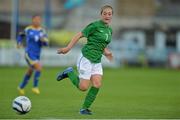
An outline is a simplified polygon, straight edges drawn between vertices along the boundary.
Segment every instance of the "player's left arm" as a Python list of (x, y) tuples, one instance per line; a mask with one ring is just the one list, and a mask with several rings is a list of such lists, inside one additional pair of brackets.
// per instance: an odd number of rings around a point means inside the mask
[(113, 55), (111, 51), (106, 47), (104, 50), (104, 54), (109, 61), (112, 61), (113, 59)]
[(40, 34), (40, 40), (44, 46), (48, 46), (49, 44), (49, 40), (47, 34), (45, 30), (43, 30)]

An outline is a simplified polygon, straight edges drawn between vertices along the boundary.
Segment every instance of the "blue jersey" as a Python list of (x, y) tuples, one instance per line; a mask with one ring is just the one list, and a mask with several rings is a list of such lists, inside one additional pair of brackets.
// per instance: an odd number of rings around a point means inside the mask
[(40, 56), (42, 46), (47, 46), (48, 44), (48, 38), (46, 33), (44, 29), (40, 27), (38, 28), (34, 28), (33, 26), (29, 26), (25, 28), (24, 32), (18, 35), (17, 42), (18, 44), (22, 43), (23, 37), (25, 37), (26, 41), (26, 50), (25, 48), (26, 53), (27, 53), (33, 56)]

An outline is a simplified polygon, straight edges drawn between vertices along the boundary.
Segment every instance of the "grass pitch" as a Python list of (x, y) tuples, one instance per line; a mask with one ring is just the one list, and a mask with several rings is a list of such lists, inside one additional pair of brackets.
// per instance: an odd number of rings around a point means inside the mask
[(36, 95), (31, 92), (32, 83), (32, 79), (30, 80), (28, 85), (25, 90), (26, 90), (26, 96), (29, 97), (32, 103), (32, 107), (31, 111), (27, 114), (23, 115), (19, 115), (15, 113), (12, 109), (12, 102), (14, 98), (18, 96), (17, 87), (21, 80), (25, 72), (26, 68), (12, 67), (0, 67), (0, 118), (20, 119), (24, 119), (28, 118), (37, 119), (41, 118), (44, 119), (52, 119), (56, 118), (63, 119), (69, 118), (76, 119), (122, 119), (126, 118), (131, 119), (131, 118), (144, 119), (176, 118), (180, 118), (180, 71), (176, 70), (160, 69), (134, 68), (108, 69), (104, 69), (103, 85), (94, 103), (91, 108), (94, 114), (90, 116), (83, 116), (78, 113), (81, 106), (84, 100), (86, 92), (80, 92), (72, 85), (68, 79), (67, 79), (58, 83), (55, 79), (58, 72), (63, 70), (63, 68), (44, 68), (42, 74), (40, 82), (41, 95)]

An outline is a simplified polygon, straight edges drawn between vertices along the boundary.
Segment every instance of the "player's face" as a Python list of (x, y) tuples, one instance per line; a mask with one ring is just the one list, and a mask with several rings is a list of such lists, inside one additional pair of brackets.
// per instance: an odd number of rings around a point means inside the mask
[(110, 24), (110, 23), (112, 19), (112, 14), (113, 16), (112, 9), (111, 8), (107, 8), (105, 9), (104, 9), (101, 15), (101, 18), (104, 23), (109, 24)]
[(33, 25), (37, 27), (41, 26), (41, 17), (39, 16), (35, 16), (32, 20)]

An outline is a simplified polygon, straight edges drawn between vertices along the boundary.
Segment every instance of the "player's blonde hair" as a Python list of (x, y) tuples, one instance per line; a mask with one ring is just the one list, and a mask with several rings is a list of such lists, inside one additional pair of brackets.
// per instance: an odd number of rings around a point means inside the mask
[(102, 16), (103, 11), (108, 8), (110, 8), (112, 11), (113, 14), (113, 10), (112, 6), (108, 5), (105, 5), (101, 7), (101, 12), (100, 13)]

